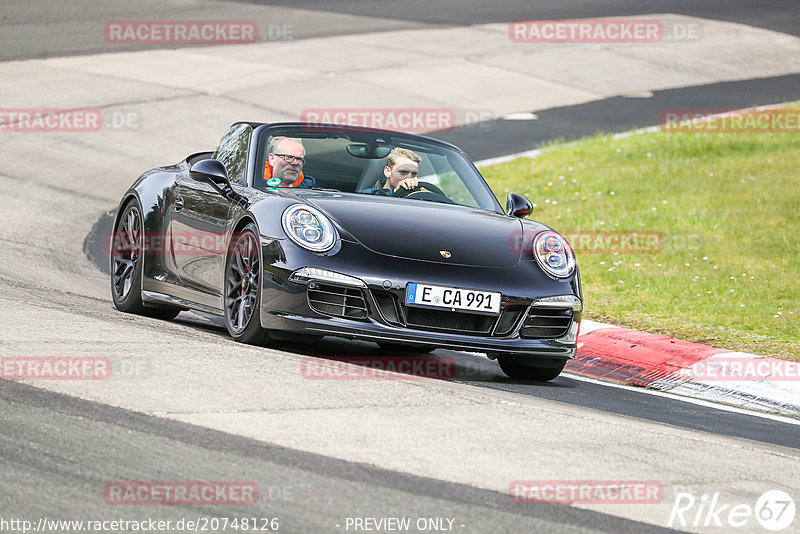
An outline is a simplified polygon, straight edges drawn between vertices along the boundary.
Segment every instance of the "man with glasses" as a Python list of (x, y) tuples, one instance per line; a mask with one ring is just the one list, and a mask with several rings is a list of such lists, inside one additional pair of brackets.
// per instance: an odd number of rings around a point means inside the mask
[(268, 159), (265, 166), (264, 178), (269, 186), (276, 187), (286, 187), (313, 188), (315, 184), (314, 178), (305, 176), (302, 171), (305, 160), (305, 150), (300, 139), (281, 136), (275, 136), (270, 141), (268, 151)]
[(412, 190), (418, 186), (418, 169), (421, 158), (413, 150), (397, 147), (388, 154), (387, 163), (384, 169), (384, 180), (379, 180), (373, 187), (360, 191), (363, 193), (389, 196), (393, 196), (402, 188), (408, 190)]

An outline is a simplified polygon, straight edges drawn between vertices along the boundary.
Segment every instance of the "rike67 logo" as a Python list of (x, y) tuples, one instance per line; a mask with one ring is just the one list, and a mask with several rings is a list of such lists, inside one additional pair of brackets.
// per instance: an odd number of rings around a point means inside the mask
[(716, 527), (721, 532), (731, 532), (733, 528), (749, 527), (748, 532), (757, 523), (766, 530), (777, 532), (785, 529), (793, 523), (796, 512), (795, 502), (790, 495), (780, 490), (769, 490), (762, 494), (754, 504), (730, 502), (722, 498), (719, 491), (710, 495), (704, 494), (698, 498), (693, 493), (681, 492), (676, 494), (667, 526), (671, 528), (686, 527), (702, 527), (704, 531)]

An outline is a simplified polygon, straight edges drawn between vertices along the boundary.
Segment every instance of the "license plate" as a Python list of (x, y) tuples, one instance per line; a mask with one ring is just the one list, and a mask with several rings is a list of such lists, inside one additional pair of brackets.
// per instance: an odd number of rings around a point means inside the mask
[(500, 293), (457, 288), (409, 283), (406, 292), (406, 304), (457, 310), (463, 310), (491, 314), (499, 314), (501, 297)]

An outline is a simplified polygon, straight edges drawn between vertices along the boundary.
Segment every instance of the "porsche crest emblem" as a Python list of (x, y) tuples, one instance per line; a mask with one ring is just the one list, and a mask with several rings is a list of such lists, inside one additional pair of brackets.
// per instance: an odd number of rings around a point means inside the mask
[(452, 255), (449, 251), (443, 250), (441, 250), (439, 251), (442, 257), (446, 259), (449, 259)]

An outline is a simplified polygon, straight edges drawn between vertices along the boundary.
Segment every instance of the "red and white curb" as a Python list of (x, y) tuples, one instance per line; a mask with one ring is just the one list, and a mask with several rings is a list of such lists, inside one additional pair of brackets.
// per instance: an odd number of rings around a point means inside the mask
[(800, 416), (800, 363), (717, 348), (591, 321), (583, 320), (576, 358), (567, 364), (566, 371), (602, 380), (642, 387), (764, 412)]

